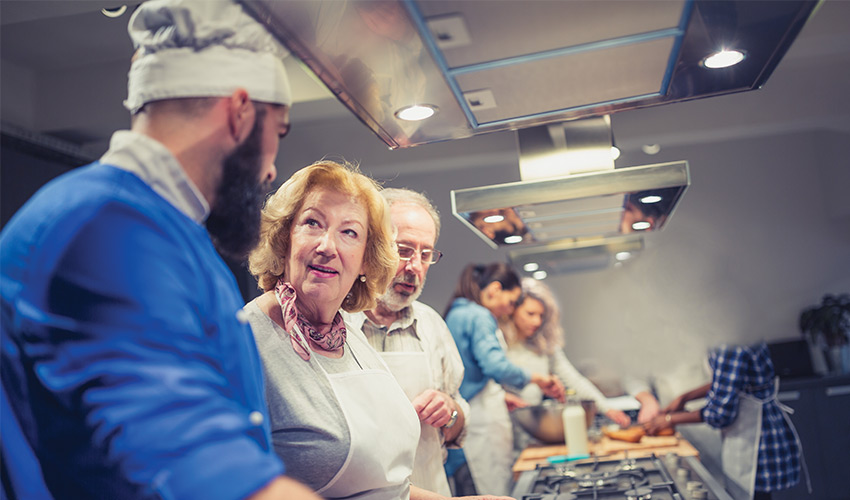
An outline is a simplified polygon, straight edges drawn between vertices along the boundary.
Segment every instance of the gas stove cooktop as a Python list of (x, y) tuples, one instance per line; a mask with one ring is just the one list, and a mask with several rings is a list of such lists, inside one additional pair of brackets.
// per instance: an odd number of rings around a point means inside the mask
[(725, 500), (729, 498), (723, 490), (716, 491), (719, 487), (711, 477), (702, 477), (705, 470), (691, 461), (685, 461), (674, 455), (666, 456), (663, 460), (653, 455), (641, 458), (605, 461), (592, 460), (542, 466), (535, 470), (523, 473), (517, 481), (512, 496), (519, 500), (583, 500), (588, 499), (601, 500), (618, 499), (641, 500)]

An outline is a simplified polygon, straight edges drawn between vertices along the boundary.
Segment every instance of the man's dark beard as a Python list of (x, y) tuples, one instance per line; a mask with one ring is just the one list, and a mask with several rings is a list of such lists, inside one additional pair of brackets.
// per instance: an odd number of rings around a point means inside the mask
[(223, 256), (241, 262), (259, 241), (260, 215), (264, 198), (271, 188), (270, 183), (258, 181), (261, 169), (261, 149), (264, 109), (258, 108), (253, 129), (246, 141), (224, 160), (222, 179), (218, 187), (215, 202), (205, 225), (217, 249)]

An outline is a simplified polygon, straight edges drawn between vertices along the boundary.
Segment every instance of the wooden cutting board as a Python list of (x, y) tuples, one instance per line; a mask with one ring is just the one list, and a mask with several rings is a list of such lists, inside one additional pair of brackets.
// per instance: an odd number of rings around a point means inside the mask
[[(606, 455), (622, 451), (643, 450), (654, 450), (659, 448), (674, 447), (679, 444), (680, 438), (676, 436), (644, 436), (639, 443), (633, 443), (617, 440), (613, 440), (604, 436), (597, 442), (593, 442), (589, 444), (590, 454), (598, 456)], [(553, 445), (551, 446), (530, 447), (522, 452), (521, 457), (527, 459), (545, 459), (550, 456), (557, 455), (566, 454), (567, 450), (566, 445)]]
[[(654, 453), (660, 456), (671, 452), (683, 456), (699, 456), (698, 451), (686, 440), (678, 436), (644, 436), (640, 443), (634, 443), (612, 440), (604, 435), (598, 442), (591, 442), (589, 447), (591, 454), (602, 460), (618, 460), (627, 457), (636, 458), (650, 455)], [(567, 454), (567, 449), (565, 445), (551, 445), (547, 446), (535, 446), (524, 449), (512, 469), (516, 479), (521, 472), (535, 469), (538, 464), (547, 464), (546, 459), (551, 456)]]
[(607, 437), (602, 438), (593, 451), (597, 455), (606, 455), (617, 452), (624, 451), (654, 449), (677, 446), (679, 442), (679, 438), (675, 436), (643, 436), (640, 442), (634, 443), (611, 439)]

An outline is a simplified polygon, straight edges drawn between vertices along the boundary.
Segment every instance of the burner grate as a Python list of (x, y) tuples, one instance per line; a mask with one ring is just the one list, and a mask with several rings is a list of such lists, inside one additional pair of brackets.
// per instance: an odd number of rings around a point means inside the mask
[(665, 466), (654, 456), (644, 458), (602, 462), (598, 460), (538, 467), (536, 476), (522, 496), (516, 495), (522, 500), (601, 500), (610, 499), (661, 500), (670, 499), (677, 500), (682, 498)]

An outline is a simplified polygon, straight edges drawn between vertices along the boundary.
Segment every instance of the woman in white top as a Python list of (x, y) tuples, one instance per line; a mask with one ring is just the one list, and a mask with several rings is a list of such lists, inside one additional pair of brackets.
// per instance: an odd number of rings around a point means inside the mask
[(309, 485), (325, 498), (373, 500), (441, 499), (445, 497), (415, 487), (409, 482), (421, 427), (415, 410), (389, 370), (359, 330), (344, 322), (339, 309), (355, 312), (375, 307), (376, 298), (383, 294), (397, 270), (398, 255), (388, 208), (376, 184), (353, 167), (323, 160), (298, 171), (269, 198), (263, 210), (260, 242), (249, 258), (250, 269), (265, 293), (245, 306), (245, 317), (250, 322), (263, 364), (273, 446), (286, 466), (286, 474)]
[[(560, 322), (560, 310), (549, 288), (540, 281), (525, 277), (522, 281), (522, 294), (512, 315), (501, 324), (508, 348), (507, 355), (512, 362), (529, 370), (556, 375), (566, 387), (574, 389), (580, 399), (594, 401), (599, 410), (620, 426), (628, 426), (632, 421), (623, 411), (610, 407), (606, 398), (594, 384), (582, 375), (578, 371), (570, 362), (563, 351), (564, 337)], [(528, 385), (519, 394), (521, 401), (513, 400), (507, 402), (512, 407), (541, 404), (544, 395), (537, 386)]]

